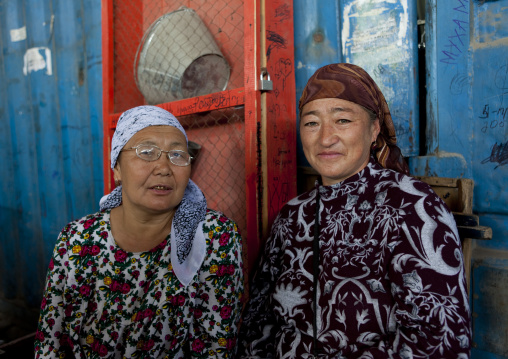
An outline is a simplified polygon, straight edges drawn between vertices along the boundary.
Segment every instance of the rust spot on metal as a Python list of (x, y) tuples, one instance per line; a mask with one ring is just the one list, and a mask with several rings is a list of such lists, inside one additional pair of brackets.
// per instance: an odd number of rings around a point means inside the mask
[(314, 42), (318, 43), (322, 43), (324, 40), (324, 36), (322, 32), (320, 31), (318, 31), (314, 33), (313, 38)]

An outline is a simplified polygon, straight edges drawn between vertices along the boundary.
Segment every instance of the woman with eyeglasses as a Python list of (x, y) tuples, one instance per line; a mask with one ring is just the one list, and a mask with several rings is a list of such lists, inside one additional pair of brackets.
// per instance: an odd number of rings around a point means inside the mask
[(156, 106), (140, 106), (124, 112), (119, 119), (112, 141), (111, 166), (117, 187), (100, 201), (100, 211), (69, 223), (60, 234), (50, 263), (35, 344), (35, 357), (106, 358), (231, 358), (234, 353), (243, 292), (242, 243), (236, 224), (221, 213), (207, 208), (204, 194), (190, 178), (191, 162), (185, 130), (172, 114)]

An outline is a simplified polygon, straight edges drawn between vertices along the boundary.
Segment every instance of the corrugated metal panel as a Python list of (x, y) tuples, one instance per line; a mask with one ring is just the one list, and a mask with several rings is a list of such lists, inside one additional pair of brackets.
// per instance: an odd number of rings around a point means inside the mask
[(397, 134), (397, 142), (404, 156), (414, 156), (419, 154), (418, 67), (417, 0), (343, 0), (339, 1), (341, 9), (340, 27), (344, 61), (356, 64), (363, 67), (374, 79), (382, 91), (388, 103)]
[[(341, 53), (339, 40), (338, 27), (339, 8), (337, 0), (322, 0), (316, 1), (298, 0), (294, 0), (293, 4), (294, 12), (294, 22), (295, 26), (294, 33), (295, 55), (296, 100), (298, 104), (299, 99), (308, 80), (319, 67), (332, 63), (341, 62)], [(299, 134), (299, 126), (297, 126), (297, 161), (299, 166), (309, 166), (302, 149)]]
[(58, 233), (68, 221), (98, 209), (98, 201), (103, 193), (102, 160), (101, 49), (100, 44), (101, 4), (99, 0), (37, 1), (0, 0), (0, 28), (2, 51), (0, 55), (0, 120), (2, 164), (0, 174), (1, 191), (0, 220), (2, 231), (0, 238), (0, 298), (15, 300), (21, 305), (39, 306), (46, 270)]
[[(347, 62), (359, 65), (366, 69), (380, 87), (389, 105), (396, 129), (399, 146), (405, 156), (414, 156), (419, 154), (419, 121), (417, 7), (417, 0), (366, 0), (316, 1), (294, 0), (295, 31), (295, 60), (296, 92), (298, 100), (308, 79), (318, 67), (335, 62)], [(298, 161), (300, 165), (308, 166), (299, 141), (298, 146)]]
[(493, 235), (492, 241), (476, 241), (476, 248), (473, 253), (472, 293), (471, 298), (473, 317), (473, 345), (472, 358), (508, 358), (508, 337), (505, 329), (508, 322), (508, 310), (503, 299), (508, 288), (508, 193), (506, 189), (506, 180), (508, 173), (508, 61), (508, 0), (486, 1), (452, 0), (448, 1), (426, 0), (427, 104), (426, 156), (412, 158), (410, 162), (411, 172), (418, 175), (471, 178), (475, 182), (473, 211), (480, 214), (480, 225), (491, 226)]

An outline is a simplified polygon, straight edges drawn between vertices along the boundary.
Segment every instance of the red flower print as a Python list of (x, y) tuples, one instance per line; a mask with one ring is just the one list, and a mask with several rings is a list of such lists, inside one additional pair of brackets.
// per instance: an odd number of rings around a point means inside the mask
[(67, 250), (64, 248), (60, 248), (58, 251), (59, 255), (62, 257), (66, 254)]
[(47, 322), (50, 328), (52, 328), (55, 324), (55, 320), (52, 318), (51, 318), (47, 320)]
[(137, 270), (136, 270), (132, 272), (132, 276), (136, 279), (138, 279), (138, 278), (140, 274), (141, 273)]
[(110, 286), (111, 291), (116, 292), (116, 291), (120, 291), (121, 289), (121, 285), (118, 281), (114, 280), (113, 280)]
[(220, 314), (223, 319), (227, 319), (230, 318), (232, 310), (232, 307), (230, 306), (225, 306), (221, 309)]
[(87, 246), (83, 246), (80, 252), (80, 256), (83, 257), (89, 254), (90, 252), (90, 248)]
[(54, 268), (54, 262), (52, 257), (49, 264), (49, 270), (51, 270), (51, 272)]
[(194, 341), (193, 340), (192, 347), (192, 351), (199, 353), (200, 352), (204, 349), (204, 344), (199, 338)]
[(87, 309), (88, 312), (92, 312), (96, 311), (97, 307), (97, 303), (94, 301), (90, 302), (89, 303)]
[(201, 297), (203, 301), (207, 302), (209, 299), (209, 295), (206, 293), (204, 293)]
[(115, 253), (115, 260), (119, 262), (123, 262), (125, 261), (127, 257), (127, 253), (122, 250), (117, 250)]
[(107, 319), (108, 315), (108, 311), (106, 310), (104, 310), (102, 314), (100, 319), (101, 321), (105, 321)]
[(144, 311), (144, 317), (147, 318), (151, 319), (153, 317), (154, 313), (152, 309), (148, 308)]
[(100, 235), (103, 239), (107, 239), (108, 237), (108, 232), (104, 231), (103, 230), (100, 234)]
[(199, 309), (195, 309), (194, 313), (194, 317), (197, 319), (199, 319), (202, 315), (202, 310), (198, 308)]
[(218, 268), (217, 273), (216, 271), (217, 275), (217, 276), (221, 277), (225, 275), (226, 273), (227, 275), (227, 267), (223, 265), (220, 265)]
[(154, 347), (155, 343), (153, 339), (149, 339), (145, 344), (143, 348), (143, 350), (148, 351), (152, 349)]
[(223, 216), (220, 216), (219, 221), (223, 223), (225, 223), (227, 221), (227, 217)]
[(125, 294), (129, 293), (130, 289), (130, 285), (127, 283), (123, 283), (121, 286), (121, 291), (124, 295)]
[(98, 255), (100, 252), (100, 247), (97, 245), (93, 245), (91, 249), (91, 254), (94, 256)]
[(116, 342), (119, 336), (118, 332), (115, 331), (111, 333), (111, 338), (114, 339), (112, 340)]
[(92, 351), (97, 352), (98, 352), (98, 351), (100, 347), (100, 342), (97, 340), (95, 340), (92, 344), (91, 346), (92, 350)]
[(155, 295), (155, 299), (159, 300), (160, 299), (162, 294), (161, 291), (158, 291)]
[(84, 225), (84, 229), (88, 229), (91, 225), (92, 226), (95, 220), (96, 219), (90, 219), (86, 221), (85, 221)]
[(219, 242), (220, 246), (224, 246), (228, 244), (230, 238), (230, 234), (228, 233), (223, 233), (220, 238)]
[(98, 352), (100, 357), (104, 357), (107, 356), (108, 352), (108, 350), (106, 346), (104, 345), (100, 345), (99, 351)]
[(183, 295), (179, 295), (178, 298), (178, 304), (179, 306), (183, 306), (185, 302), (185, 297)]
[(44, 297), (42, 300), (41, 305), (41, 309), (44, 309), (47, 303), (47, 299)]
[(90, 286), (86, 285), (82, 285), (84, 286), (80, 287), (79, 291), (82, 296), (87, 297), (90, 295), (91, 290)]
[(235, 272), (235, 266), (232, 264), (231, 264), (228, 266), (228, 270), (227, 271), (229, 275), (233, 275)]
[(39, 331), (37, 331), (36, 334), (36, 336), (35, 336), (37, 340), (41, 342), (44, 341), (45, 337), (43, 332)]
[(69, 347), (73, 348), (73, 345), (71, 340), (67, 334), (63, 334), (60, 338), (59, 341), (60, 345), (65, 347), (66, 346), (71, 346)]
[(72, 304), (71, 306), (70, 304), (66, 306), (65, 311), (65, 315), (66, 317), (70, 317), (72, 314), (72, 310), (73, 312)]

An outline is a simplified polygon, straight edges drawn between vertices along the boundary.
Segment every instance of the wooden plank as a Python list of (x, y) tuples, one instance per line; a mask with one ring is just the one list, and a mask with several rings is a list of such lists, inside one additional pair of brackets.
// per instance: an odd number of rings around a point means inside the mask
[(491, 227), (483, 226), (457, 226), (460, 238), (466, 238), (477, 239), (488, 240), (492, 239), (492, 229)]
[(478, 226), (479, 224), (479, 218), (477, 215), (461, 213), (462, 212), (452, 212), (453, 215), (457, 226)]

